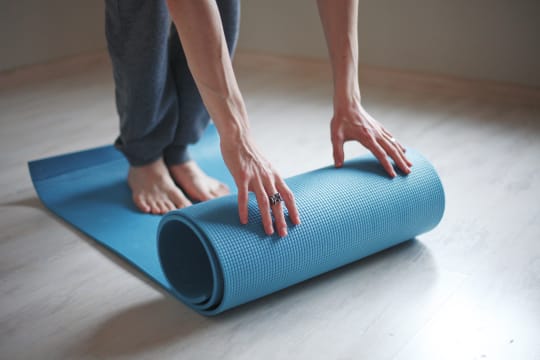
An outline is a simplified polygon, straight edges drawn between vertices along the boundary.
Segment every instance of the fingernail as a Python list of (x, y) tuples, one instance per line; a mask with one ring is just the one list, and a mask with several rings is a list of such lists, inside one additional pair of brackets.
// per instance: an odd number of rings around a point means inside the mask
[(283, 237), (287, 236), (287, 229), (285, 228), (281, 228), (280, 235), (281, 233), (281, 237)]

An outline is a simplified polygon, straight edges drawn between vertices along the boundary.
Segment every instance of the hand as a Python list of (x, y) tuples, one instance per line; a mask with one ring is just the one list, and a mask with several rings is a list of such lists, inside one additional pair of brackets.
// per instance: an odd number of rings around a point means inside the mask
[(255, 193), (266, 234), (272, 235), (274, 231), (270, 210), (273, 213), (278, 234), (282, 237), (287, 235), (287, 227), (281, 201), (271, 206), (269, 197), (274, 194), (280, 193), (288, 210), (289, 216), (294, 224), (301, 224), (293, 193), (267, 160), (262, 156), (249, 136), (243, 136), (236, 141), (229, 139), (222, 140), (221, 147), (223, 157), (234, 179), (238, 189), (238, 201), (240, 222), (245, 225), (248, 221), (248, 190)]
[(406, 150), (400, 143), (396, 141), (392, 134), (370, 115), (367, 112), (362, 106), (359, 101), (353, 101), (352, 103), (344, 106), (336, 106), (334, 116), (331, 121), (331, 139), (333, 147), (333, 156), (336, 167), (342, 167), (344, 160), (344, 155), (343, 146), (346, 141), (354, 140), (358, 141), (369, 150), (370, 150), (379, 161), (385, 170), (392, 178), (397, 175), (388, 157), (393, 159), (398, 168), (406, 174), (411, 172), (410, 168), (413, 164), (409, 161), (405, 155)]

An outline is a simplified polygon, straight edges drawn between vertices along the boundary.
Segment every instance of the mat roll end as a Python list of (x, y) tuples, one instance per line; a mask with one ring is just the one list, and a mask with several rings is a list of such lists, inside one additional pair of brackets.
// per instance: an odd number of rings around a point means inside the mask
[(171, 293), (190, 307), (199, 312), (208, 315), (219, 305), (223, 294), (223, 278), (219, 263), (214, 251), (204, 233), (188, 218), (183, 216), (178, 211), (163, 218), (159, 225), (158, 232), (158, 254), (164, 273), (172, 288)]

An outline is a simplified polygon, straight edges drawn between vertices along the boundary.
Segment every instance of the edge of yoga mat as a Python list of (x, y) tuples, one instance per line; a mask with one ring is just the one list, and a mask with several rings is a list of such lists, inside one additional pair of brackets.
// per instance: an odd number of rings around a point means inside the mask
[(37, 194), (40, 199), (45, 206), (51, 213), (70, 225), (113, 253), (153, 280), (165, 290), (172, 294), (170, 288), (163, 283), (164, 278), (157, 277), (143, 267), (135, 260), (124, 254), (106, 241), (102, 241), (96, 237), (92, 230), (80, 225), (56, 207), (54, 198), (49, 196), (47, 189), (41, 183), (59, 176), (82, 169), (86, 169), (101, 165), (105, 163), (126, 162), (123, 156), (112, 144), (99, 147), (65, 154), (28, 162), (28, 166), (32, 181)]
[[(81, 177), (92, 176), (92, 169), (103, 170), (103, 176), (109, 176), (111, 170), (119, 174), (127, 170), (127, 163), (122, 155), (110, 145), (93, 149), (30, 162), (29, 167), (36, 190), (45, 205), (54, 213), (126, 260), (160, 285), (171, 294), (202, 315), (214, 315), (260, 296), (237, 303), (229, 301), (226, 305), (221, 302), (227, 294), (227, 279), (224, 278), (222, 265), (211, 242), (207, 237), (204, 230), (197, 225), (197, 218), (193, 219), (182, 210), (169, 213), (166, 217), (179, 216), (201, 238), (207, 238), (201, 242), (205, 252), (212, 260), (212, 280), (215, 286), (212, 291), (202, 296), (184, 296), (173, 287), (161, 267), (156, 240), (156, 230), (163, 225), (165, 218), (137, 213), (130, 202), (129, 190), (125, 184), (114, 191), (112, 197), (118, 196), (120, 202), (128, 202), (104, 211), (113, 211), (112, 220), (119, 213), (122, 220), (147, 223), (143, 232), (132, 231), (130, 236), (141, 235), (134, 242), (145, 242), (146, 249), (144, 254), (131, 244), (106, 237), (95, 228), (95, 224), (69, 212), (77, 203), (65, 207), (65, 201), (53, 198), (61, 192), (54, 186), (63, 186), (69, 191), (71, 186), (76, 187)], [(234, 184), (220, 156), (217, 131), (211, 125), (199, 143), (190, 148), (193, 156), (205, 171), (227, 183), (234, 190)], [(250, 224), (244, 225), (256, 234), (256, 239), (264, 238), (279, 241), (274, 237), (264, 237), (259, 217), (251, 215), (258, 212), (255, 198), (250, 195)], [(230, 220), (238, 226), (235, 195), (212, 201), (221, 203), (225, 202), (229, 205)], [(390, 247), (410, 239), (403, 239), (397, 242), (373, 249), (363, 257)], [(211, 201), (190, 207), (197, 211), (211, 205)], [(444, 210), (444, 192), (437, 176), (442, 195), (442, 201), (439, 222)], [(386, 176), (377, 163), (376, 170), (380, 176)], [(294, 282), (300, 282), (321, 274), (322, 272)], [(423, 159), (420, 154), (411, 151), (412, 155), (418, 156)], [(123, 232), (115, 231), (121, 237)], [(361, 258), (346, 262), (350, 263)], [(83, 198), (87, 203), (89, 198)]]
[[(156, 241), (156, 232), (161, 216), (142, 213), (135, 208), (131, 199), (131, 193), (127, 184), (127, 173), (129, 165), (124, 156), (111, 144), (90, 149), (49, 157), (28, 162), (29, 171), (36, 193), (47, 209), (64, 221), (91, 238), (99, 244), (123, 259), (174, 296), (174, 292), (163, 273), (158, 260)], [(189, 147), (192, 156), (209, 176), (219, 177), (233, 192), (236, 186), (224, 163), (220, 158), (219, 137), (215, 125), (210, 124), (198, 143)], [(123, 231), (111, 231), (110, 223), (116, 221), (131, 225), (117, 228)], [(84, 183), (97, 178), (106, 178), (101, 184), (89, 184)], [(108, 187), (111, 183), (115, 184), (108, 189), (101, 189)], [(110, 227), (102, 231), (104, 225)], [(90, 187), (88, 193), (86, 187)]]

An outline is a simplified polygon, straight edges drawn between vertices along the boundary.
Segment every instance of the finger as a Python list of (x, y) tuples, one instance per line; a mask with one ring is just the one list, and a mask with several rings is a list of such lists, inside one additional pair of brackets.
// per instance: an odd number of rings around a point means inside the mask
[(343, 166), (344, 158), (343, 141), (340, 139), (332, 139), (333, 151), (333, 155), (335, 166), (335, 167), (339, 167)]
[(399, 148), (387, 139), (385, 137), (381, 137), (379, 141), (380, 144), (386, 152), (390, 158), (392, 158), (397, 166), (400, 170), (407, 174), (411, 172)]
[(252, 190), (255, 193), (263, 224), (265, 231), (267, 235), (272, 235), (274, 231), (272, 223), (272, 218), (270, 212), (270, 205), (269, 201), (268, 196), (260, 180), (254, 182)]
[(410, 168), (411, 167), (413, 166), (412, 160), (411, 162), (407, 157), (406, 154), (407, 149), (401, 144), (402, 143), (397, 142), (396, 143), (401, 151), (402, 154), (401, 154), (404, 159)]
[[(397, 145), (404, 154), (407, 151), (405, 147), (400, 143), (396, 141), (395, 137), (389, 131), (383, 127), (382, 130), (385, 135), (387, 135), (389, 140), (391, 140), (391, 142)], [(412, 163), (411, 164), (412, 166)]]
[(400, 152), (400, 154), (403, 159), (407, 164), (409, 168), (413, 166), (413, 164), (407, 157), (405, 153), (406, 153), (406, 148), (396, 141), (395, 144)]
[(381, 128), (382, 132), (390, 138), (393, 138), (393, 136), (391, 132), (386, 129), (386, 128), (381, 126)]
[(238, 207), (240, 222), (243, 224), (247, 224), (248, 220), (248, 191), (247, 184), (243, 184), (239, 186), (238, 187)]
[(406, 149), (390, 134), (388, 138), (387, 138), (394, 147), (396, 147), (400, 156), (405, 162), (410, 168), (412, 166), (412, 162), (408, 160), (408, 159), (405, 155), (405, 153)]
[(405, 155), (406, 149), (403, 145), (401, 145), (389, 131), (384, 128), (382, 128), (383, 133), (386, 135), (386, 139), (390, 141), (394, 146), (396, 146), (401, 154), (399, 155), (402, 157), (409, 167), (412, 166), (412, 162), (409, 161)]
[[(270, 204), (272, 212), (273, 213), (277, 231), (280, 237), (283, 237), (287, 235), (287, 226), (284, 215), (283, 211), (283, 207), (281, 201), (277, 202), (274, 205)], [(265, 178), (264, 181), (266, 193), (270, 196), (274, 194), (279, 193), (278, 192), (271, 178)]]
[(285, 204), (288, 210), (289, 217), (295, 225), (300, 225), (300, 219), (299, 212), (297, 208), (295, 199), (293, 194), (285, 182), (281, 177), (276, 177), (276, 185), (277, 189), (283, 197)]
[(400, 151), (404, 153), (406, 152), (406, 148), (392, 136), (390, 136), (389, 139)]
[(388, 159), (385, 150), (376, 142), (374, 138), (371, 138), (370, 142), (368, 144), (368, 148), (379, 161), (385, 170), (392, 178), (396, 176), (395, 170), (393, 169), (392, 165)]

